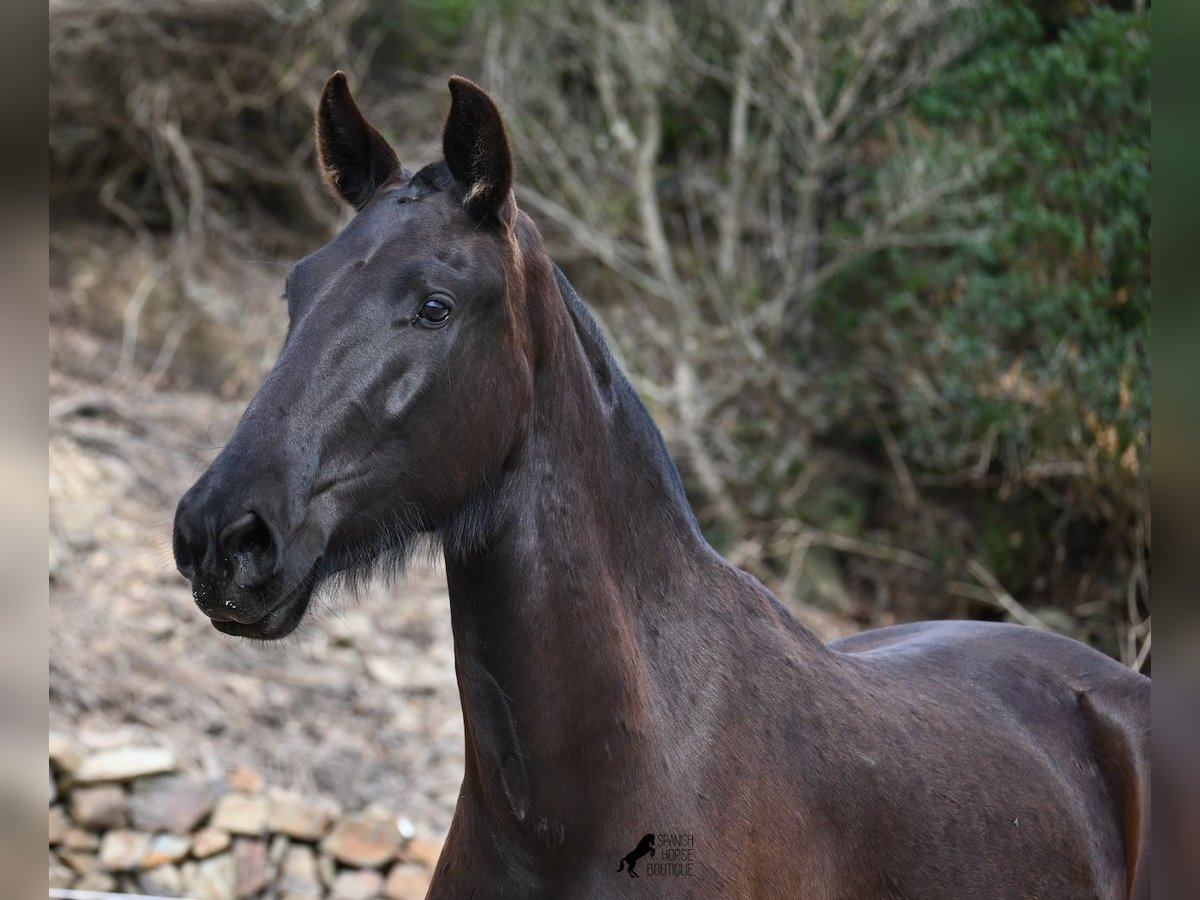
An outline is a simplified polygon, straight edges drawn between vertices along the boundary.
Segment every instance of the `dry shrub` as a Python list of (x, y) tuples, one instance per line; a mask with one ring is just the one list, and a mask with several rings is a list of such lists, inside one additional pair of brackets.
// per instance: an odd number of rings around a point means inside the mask
[[(343, 212), (323, 187), (315, 163), (312, 136), (313, 111), (321, 86), (333, 70), (343, 68), (364, 91), (359, 97), (396, 143), (406, 161), (432, 158), (445, 97), (444, 74), (459, 48), (453, 34), (432, 35), (420, 17), (459, 29), (462, 17), (447, 19), (440, 8), (378, 0), (52, 0), (50, 7), (50, 199), (52, 215), (52, 319), (78, 324), (107, 337), (118, 382), (200, 384), (228, 394), (245, 393), (255, 385), (280, 344), (284, 312), (276, 301), (287, 265), (326, 240)], [(414, 70), (424, 65), (440, 73), (429, 79)], [(422, 130), (389, 133), (418, 121)]]
[(349, 57), (344, 35), (365, 4), (356, 0), (337, 1), (320, 10), (306, 4), (283, 5), (255, 0), (56, 0), (50, 6), (50, 177), (53, 208), (89, 213), (98, 204), (140, 234), (169, 230), (193, 255), (202, 251), (209, 239), (250, 235), (255, 248), (289, 247), (297, 231), (311, 233), (329, 223), (331, 207), (312, 177), (310, 133), (315, 94), (334, 61)]
[[(52, 315), (67, 316), (105, 334), (119, 345), (113, 365), (119, 381), (158, 379), (166, 372), (236, 393), (251, 385), (279, 342), (279, 314), (270, 305), (285, 262), (326, 234), (338, 211), (316, 179), (311, 146), (312, 112), (321, 83), (336, 64), (352, 68), (366, 59), (346, 42), (350, 27), (366, 9), (366, 0), (338, 0), (322, 5), (244, 0), (53, 0), (50, 7), (50, 196), (53, 230)], [(120, 230), (96, 228), (95, 223), (121, 224)]]

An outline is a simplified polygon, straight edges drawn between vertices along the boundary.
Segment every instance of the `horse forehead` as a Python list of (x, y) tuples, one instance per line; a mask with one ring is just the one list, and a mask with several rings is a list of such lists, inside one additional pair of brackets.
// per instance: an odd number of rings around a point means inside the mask
[(415, 203), (400, 203), (391, 198), (382, 198), (378, 206), (373, 205), (358, 215), (329, 247), (332, 258), (343, 265), (359, 268), (371, 267), (389, 271), (402, 264), (426, 257), (459, 269), (468, 266), (482, 243), (481, 236), (448, 204), (427, 200)]

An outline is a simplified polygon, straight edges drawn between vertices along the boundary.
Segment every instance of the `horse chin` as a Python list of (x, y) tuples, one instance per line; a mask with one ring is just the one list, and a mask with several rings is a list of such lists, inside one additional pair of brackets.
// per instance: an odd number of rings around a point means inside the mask
[(263, 618), (251, 623), (241, 623), (233, 621), (212, 621), (213, 626), (219, 631), (228, 635), (266, 641), (276, 640), (285, 637), (294, 631), (302, 620), (308, 608), (314, 589), (313, 579), (307, 577), (300, 586), (271, 609)]

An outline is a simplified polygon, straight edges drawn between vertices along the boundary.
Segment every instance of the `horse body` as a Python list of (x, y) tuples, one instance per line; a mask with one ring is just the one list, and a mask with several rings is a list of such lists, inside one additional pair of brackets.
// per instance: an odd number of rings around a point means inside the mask
[[(971, 623), (924, 623), (874, 631), (825, 646), (799, 624), (759, 582), (723, 561), (703, 539), (655, 423), (609, 353), (600, 332), (511, 195), (511, 157), (498, 111), (482, 91), (459, 79), (446, 132), (446, 165), (405, 171), (335, 76), (318, 111), (319, 146), (329, 182), (361, 212), (341, 236), (298, 266), (288, 284), (293, 323), (283, 355), (224, 452), (179, 505), (175, 554), (202, 607), (222, 630), (266, 639), (293, 629), (317, 581), (406, 546), (419, 533), (436, 533), (444, 548), (467, 750), (463, 787), (429, 898), (516, 897), (1052, 898), (1149, 896), (1149, 681), (1077, 642), (1020, 627)], [(647, 832), (689, 837), (686, 871), (664, 870), (670, 842), (661, 840), (634, 880), (614, 871), (631, 845)]]
[[(1126, 817), (1125, 783), (1109, 781), (1083, 697), (1101, 696), (1125, 712), (1138, 768), (1127, 773), (1148, 822), (1148, 681), (1075, 641), (1017, 626), (954, 622), (895, 626), (824, 646), (793, 619), (764, 587), (717, 556), (700, 537), (677, 486), (675, 471), (632, 388), (611, 368), (562, 276), (558, 277), (570, 321), (560, 371), (548, 360), (526, 443), (531, 472), (518, 463), (503, 499), (514, 523), (485, 555), (446, 563), (471, 764), (431, 898), (502, 894), (495, 885), (513, 885), (517, 896), (1047, 898), (1128, 896), (1127, 865), (1145, 867), (1144, 847), (1129, 857), (1120, 824)], [(696, 833), (696, 864), (690, 877), (643, 878), (639, 888), (612, 884), (611, 863), (644, 827)], [(540, 453), (538, 443), (565, 433), (606, 437), (575, 444), (570, 454)], [(594, 390), (555, 401), (561, 385), (579, 385), (577, 366), (589, 369)], [(503, 684), (504, 704), (488, 702)]]

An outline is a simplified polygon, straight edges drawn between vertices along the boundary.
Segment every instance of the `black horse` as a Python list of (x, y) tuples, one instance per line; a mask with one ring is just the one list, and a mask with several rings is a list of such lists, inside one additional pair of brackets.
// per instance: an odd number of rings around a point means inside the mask
[(291, 323), (281, 355), (227, 445), (178, 506), (174, 553), (199, 605), (221, 632), (263, 639), (285, 636), (301, 621), (315, 587), (330, 576), (405, 557), (424, 536), (440, 541), (444, 553), (466, 738), (465, 780), (429, 897), (607, 897), (617, 893), (611, 863), (640, 822), (694, 834), (692, 877), (627, 880), (622, 891), (649, 897), (998, 898), (1150, 897), (1150, 681), (1072, 640), (1016, 626), (962, 622), (906, 624), (823, 646), (759, 582), (723, 561), (703, 539), (656, 425), (610, 355), (600, 332), (515, 199), (511, 150), (498, 108), (478, 86), (453, 78), (442, 161), (411, 172), (360, 113), (340, 72), (326, 86), (317, 112), (317, 145), (326, 179), (359, 213), (338, 236), (292, 268), (285, 291)]
[(618, 872), (627, 870), (630, 877), (639, 877), (635, 871), (636, 863), (645, 855), (655, 856), (655, 836), (651, 833), (644, 836), (633, 850), (624, 856), (620, 861)]

